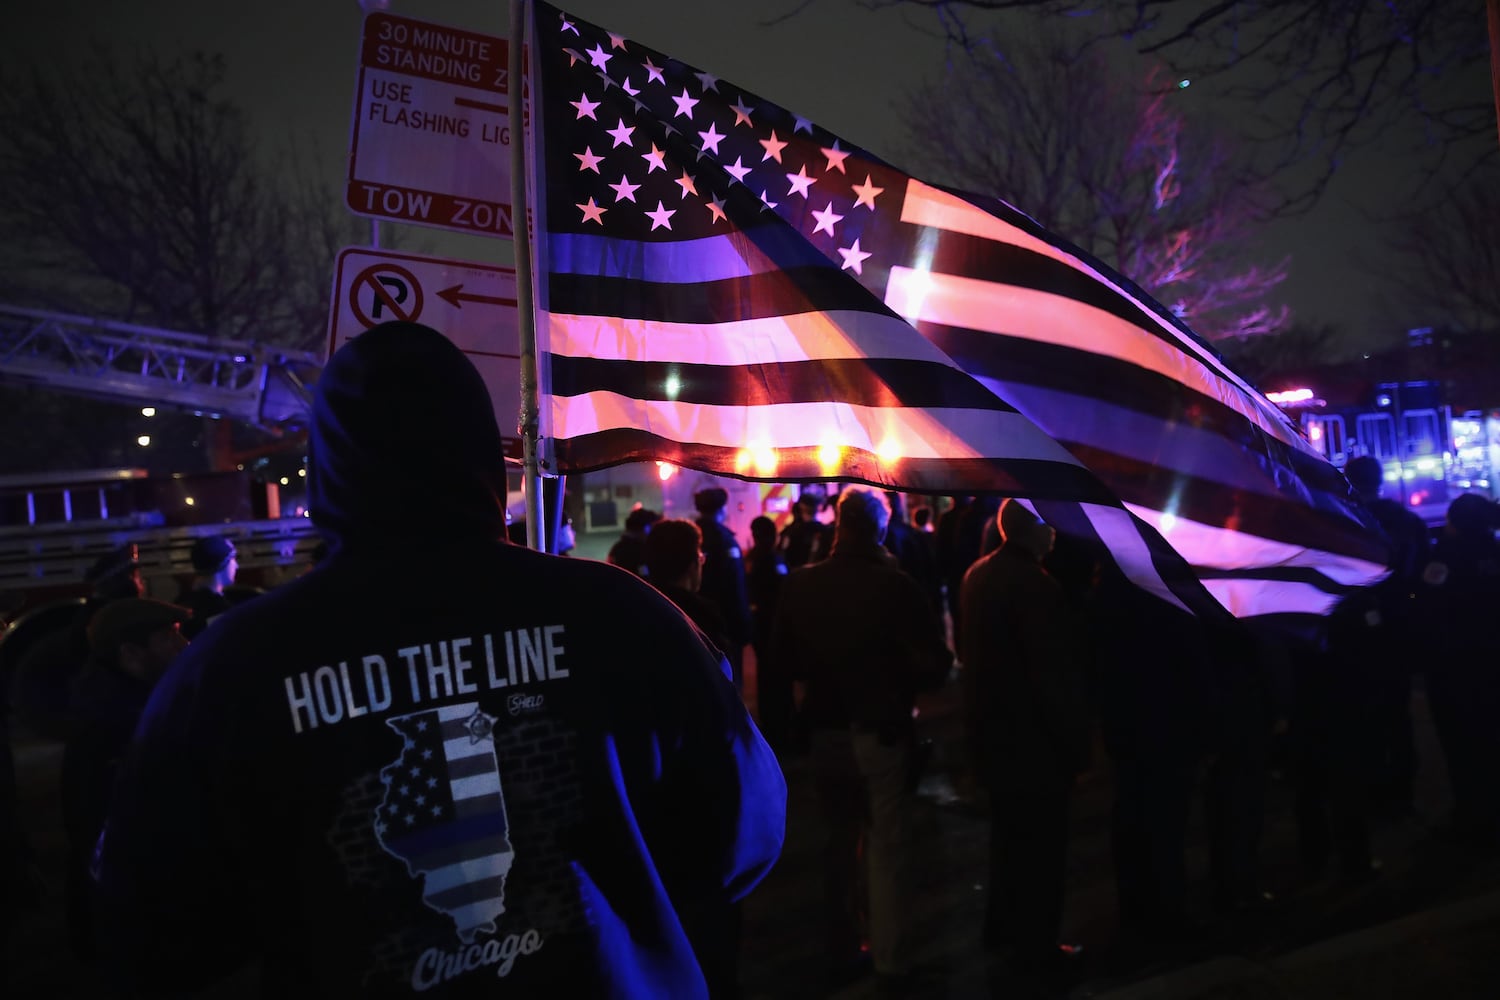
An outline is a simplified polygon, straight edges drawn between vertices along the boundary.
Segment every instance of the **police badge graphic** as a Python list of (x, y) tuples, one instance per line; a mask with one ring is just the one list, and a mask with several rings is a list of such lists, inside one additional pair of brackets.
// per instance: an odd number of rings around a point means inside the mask
[(497, 920), (505, 911), (505, 883), (514, 858), (492, 731), (495, 720), (472, 702), (435, 708), (386, 720), (405, 739), (400, 757), (379, 772), (386, 791), (375, 816), (375, 832), (382, 849), (405, 864), (410, 877), (424, 879), (424, 903), (452, 919), (461, 942), (471, 944), (477, 932), (495, 933)]

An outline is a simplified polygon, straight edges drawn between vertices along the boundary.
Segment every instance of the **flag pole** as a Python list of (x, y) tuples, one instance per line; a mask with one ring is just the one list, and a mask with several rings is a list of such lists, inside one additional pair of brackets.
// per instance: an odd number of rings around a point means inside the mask
[(546, 541), (542, 511), (542, 494), (538, 447), (539, 394), (535, 322), (533, 302), (531, 249), (526, 196), (527, 158), (522, 102), (527, 90), (523, 78), (523, 51), (526, 25), (531, 6), (529, 0), (511, 0), (508, 57), (508, 112), (510, 133), (512, 216), (520, 354), (520, 432), (522, 437), (524, 485), (528, 548), (545, 551)]

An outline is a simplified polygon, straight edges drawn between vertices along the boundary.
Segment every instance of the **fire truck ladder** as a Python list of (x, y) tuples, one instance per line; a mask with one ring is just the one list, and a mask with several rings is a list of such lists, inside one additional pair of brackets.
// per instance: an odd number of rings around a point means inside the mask
[(0, 305), (0, 381), (22, 382), (125, 403), (169, 406), (217, 417), (233, 418), (272, 430), (305, 423), (310, 405), (310, 388), (323, 361), (313, 353), (145, 327), (108, 320)]

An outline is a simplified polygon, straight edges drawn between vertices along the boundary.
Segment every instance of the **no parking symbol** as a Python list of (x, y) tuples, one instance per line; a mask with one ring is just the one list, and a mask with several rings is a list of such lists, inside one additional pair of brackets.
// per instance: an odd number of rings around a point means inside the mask
[(349, 285), (349, 306), (355, 318), (366, 328), (387, 321), (417, 321), (421, 315), (423, 303), (423, 291), (418, 279), (410, 270), (387, 261), (364, 268)]

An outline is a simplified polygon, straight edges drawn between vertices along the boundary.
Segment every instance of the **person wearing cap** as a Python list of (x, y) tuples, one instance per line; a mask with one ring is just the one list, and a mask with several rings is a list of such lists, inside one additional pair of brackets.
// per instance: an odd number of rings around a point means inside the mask
[(90, 618), (86, 632), (92, 655), (74, 690), (61, 771), (61, 796), (67, 841), (66, 882), (67, 917), (70, 940), (81, 957), (92, 953), (89, 863), (95, 842), (103, 825), (117, 769), (153, 687), (187, 642), (179, 628), (191, 615), (187, 608), (143, 598), (125, 597), (107, 603)]
[(230, 540), (221, 536), (206, 536), (198, 539), (192, 547), (191, 561), (195, 575), (190, 583), (178, 596), (177, 602), (193, 611), (191, 620), (183, 626), (183, 633), (190, 639), (196, 638), (207, 626), (211, 620), (229, 609), (232, 603), (225, 594), (225, 589), (234, 583), (238, 568), (236, 549)]
[(743, 687), (743, 652), (751, 637), (751, 619), (743, 554), (734, 533), (725, 523), (728, 492), (720, 487), (711, 487), (695, 492), (694, 502), (698, 515), (696, 522), (702, 534), (703, 565), (699, 592), (703, 598), (717, 608), (724, 622), (728, 647), (724, 651), (729, 658), (736, 686)]
[[(505, 453), (490, 393), (478, 369), (452, 341), (428, 326), (398, 321), (373, 327), (340, 347), (323, 367), (313, 393), (308, 478), (311, 518), (331, 548), (320, 566), (218, 617), (163, 677), (137, 731), (96, 856), (102, 931), (111, 983), (143, 995), (189, 994), (253, 965), (264, 996), (409, 996), (703, 997), (709, 994), (699, 953), (708, 919), (751, 891), (778, 858), (784, 836), (786, 783), (716, 654), (679, 610), (641, 579), (602, 562), (543, 554), (505, 541)], [(422, 476), (392, 476), (420, 454)]]
[(1055, 531), (1018, 500), (1006, 498), (996, 514), (1002, 545), (973, 563), (962, 580), (959, 655), (963, 666), (966, 727), (977, 773), (992, 801), (989, 885), (983, 940), (1022, 973), (1051, 974), (1078, 952), (1074, 946), (1060, 944), (1070, 794), (1075, 777), (1087, 767), (1092, 734), (1083, 682), (1088, 651), (1082, 640), (1084, 629), (1060, 586), (1042, 565), (1055, 543)]

